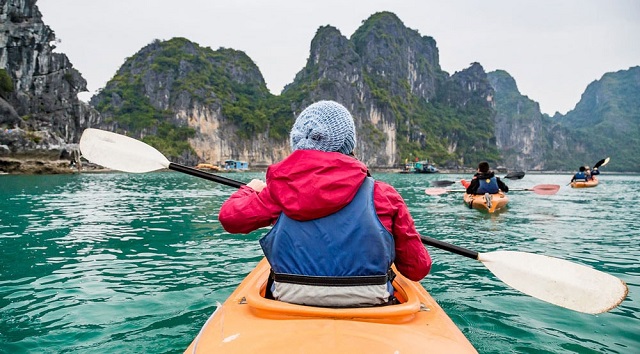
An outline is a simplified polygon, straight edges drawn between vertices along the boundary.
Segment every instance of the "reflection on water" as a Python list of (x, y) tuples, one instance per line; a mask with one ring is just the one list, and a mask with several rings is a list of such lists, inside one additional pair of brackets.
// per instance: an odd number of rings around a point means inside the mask
[[(137, 352), (182, 352), (219, 302), (223, 302), (262, 256), (257, 240), (264, 230), (247, 235), (229, 235), (218, 225), (217, 214), (220, 204), (233, 192), (232, 188), (177, 173), (126, 174), (114, 173), (55, 176), (0, 176), (0, 250), (0, 352), (81, 353), (88, 351), (106, 353)], [(509, 210), (494, 216), (464, 207), (460, 192), (428, 197), (423, 190), (435, 179), (460, 180), (464, 175), (375, 174), (391, 184), (404, 196), (420, 233), (480, 252), (515, 250), (545, 254), (588, 265), (624, 279), (630, 287), (629, 297), (621, 306), (608, 313), (595, 316), (578, 313), (541, 302), (507, 287), (476, 261), (429, 247), (434, 263), (432, 273), (422, 282), (481, 353), (556, 353), (560, 352), (629, 353), (640, 347), (637, 337), (640, 269), (636, 201), (640, 196), (638, 176), (603, 175), (598, 188), (574, 190), (566, 186), (569, 175), (527, 175), (523, 180), (507, 181), (511, 188), (528, 188), (544, 182), (563, 185), (557, 195), (542, 196), (529, 192), (511, 192)], [(246, 182), (255, 177), (264, 178), (264, 174), (245, 173), (228, 176)]]

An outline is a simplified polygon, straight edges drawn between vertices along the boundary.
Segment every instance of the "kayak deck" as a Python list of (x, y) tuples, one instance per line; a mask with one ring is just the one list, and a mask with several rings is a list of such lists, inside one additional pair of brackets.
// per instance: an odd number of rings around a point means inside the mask
[(393, 284), (401, 304), (377, 307), (357, 308), (325, 308), (292, 304), (264, 298), (265, 289), (270, 267), (264, 258), (222, 305), (217, 308), (184, 353), (324, 353), (330, 352), (361, 353), (478, 353), (438, 304), (419, 283), (410, 281), (398, 273)]
[(509, 199), (504, 193), (501, 192), (493, 194), (488, 194), (489, 199), (484, 195), (476, 195), (464, 193), (463, 198), (465, 205), (471, 208), (484, 211), (491, 213), (504, 209), (508, 205)]
[(596, 187), (599, 183), (597, 178), (594, 176), (591, 180), (587, 181), (574, 181), (570, 183), (571, 187), (574, 188), (587, 188)]

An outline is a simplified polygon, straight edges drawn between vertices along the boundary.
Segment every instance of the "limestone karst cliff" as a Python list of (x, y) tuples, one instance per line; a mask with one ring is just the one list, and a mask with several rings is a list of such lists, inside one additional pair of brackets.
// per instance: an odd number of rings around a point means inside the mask
[[(0, 157), (50, 159), (55, 160), (68, 154), (75, 147), (67, 145), (77, 142), (83, 129), (99, 116), (97, 112), (77, 98), (77, 92), (86, 91), (86, 82), (78, 71), (74, 69), (66, 55), (54, 52), (55, 33), (42, 22), (42, 16), (33, 0), (0, 0), (0, 67), (11, 84), (10, 90), (4, 90), (0, 95)], [(6, 169), (19, 169), (20, 162), (0, 163)]]
[(478, 62), (451, 74), (441, 70), (436, 40), (409, 28), (393, 13), (381, 12), (370, 15), (349, 39), (331, 25), (319, 27), (310, 45), (308, 61), (279, 96), (270, 93), (257, 66), (244, 52), (228, 48), (210, 49), (184, 38), (153, 41), (128, 58), (102, 90), (87, 105), (77, 99), (77, 93), (86, 90), (86, 82), (64, 53), (55, 53), (55, 33), (43, 23), (35, 0), (0, 0), (0, 171), (19, 171), (19, 159), (66, 159), (84, 128), (91, 126), (119, 132), (141, 139), (159, 149), (173, 161), (192, 165), (200, 162), (219, 163), (227, 159), (247, 160), (254, 166), (265, 166), (281, 159), (289, 153), (288, 131), (296, 115), (309, 104), (320, 99), (335, 99), (350, 108), (356, 122), (358, 139), (355, 155), (371, 167), (399, 167), (405, 160), (428, 159), (442, 167), (474, 166), (481, 159), (512, 169), (532, 170), (567, 169), (614, 154), (620, 157), (607, 168), (634, 171), (638, 169), (638, 95), (640, 84), (637, 67), (606, 75), (589, 86), (574, 111), (552, 117), (541, 113), (538, 104), (518, 91), (515, 79), (501, 70), (487, 74)]
[[(349, 108), (354, 115), (359, 138), (355, 154), (371, 167), (395, 167), (408, 158), (431, 159), (448, 166), (456, 166), (481, 159), (500, 160), (493, 136), (492, 90), (482, 66), (477, 63), (451, 76), (440, 69), (435, 41), (408, 28), (392, 13), (385, 12), (371, 15), (349, 40), (331, 26), (320, 27), (311, 43), (309, 60), (280, 96), (270, 95), (257, 66), (242, 52), (222, 48), (214, 51), (181, 38), (151, 43), (128, 59), (109, 83), (91, 102), (103, 115), (97, 126), (126, 133), (142, 139), (159, 135), (166, 153), (183, 162), (219, 162), (227, 158), (244, 159), (256, 164), (270, 164), (289, 154), (287, 132), (297, 114), (311, 102), (321, 99), (337, 100)], [(184, 140), (189, 139), (190, 147), (172, 146), (167, 127), (173, 127)]]

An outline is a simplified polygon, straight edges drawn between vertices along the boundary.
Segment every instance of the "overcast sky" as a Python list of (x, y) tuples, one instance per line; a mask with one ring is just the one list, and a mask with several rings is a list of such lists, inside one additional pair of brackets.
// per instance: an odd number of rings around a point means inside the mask
[(244, 51), (257, 64), (271, 92), (277, 95), (304, 66), (309, 55), (310, 44), (319, 26), (332, 25), (348, 38), (370, 15), (380, 11), (392, 11), (410, 28), (435, 39), (439, 50), (441, 68), (451, 74), (466, 68), (473, 62), (479, 62), (487, 72), (503, 68), (514, 77), (521, 93), (540, 103), (541, 110), (552, 115), (557, 111), (563, 114), (574, 108), (588, 84), (601, 78), (603, 74), (640, 65), (640, 0), (439, 0), (332, 0), (314, 1), (292, 0), (70, 0), (38, 0), (37, 4), (43, 15), (43, 21), (54, 30), (59, 41), (56, 51), (65, 53), (87, 81), (90, 93), (81, 94), (80, 98), (86, 101), (112, 77), (125, 60), (155, 39), (166, 40), (176, 37), (184, 37), (204, 47), (215, 49), (223, 47)]

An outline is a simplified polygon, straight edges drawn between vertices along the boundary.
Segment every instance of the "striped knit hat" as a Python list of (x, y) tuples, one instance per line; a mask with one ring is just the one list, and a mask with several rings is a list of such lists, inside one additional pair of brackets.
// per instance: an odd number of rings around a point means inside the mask
[(292, 151), (299, 150), (318, 150), (328, 152), (339, 152), (345, 154), (349, 154), (354, 150), (356, 142), (356, 137), (354, 121), (351, 115), (347, 109), (339, 103), (332, 101), (319, 101), (307, 107), (297, 118), (290, 133), (290, 138)]

